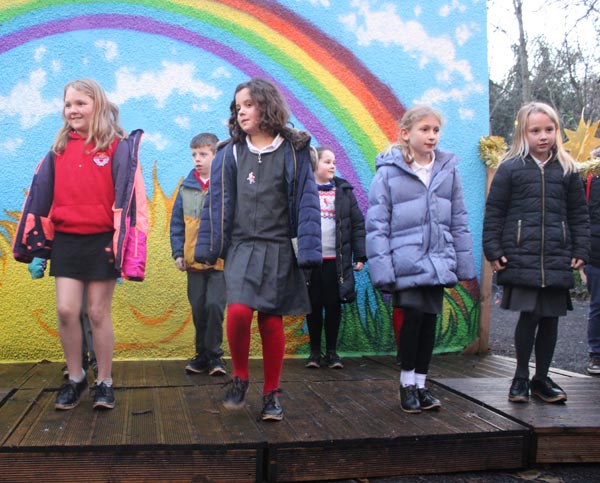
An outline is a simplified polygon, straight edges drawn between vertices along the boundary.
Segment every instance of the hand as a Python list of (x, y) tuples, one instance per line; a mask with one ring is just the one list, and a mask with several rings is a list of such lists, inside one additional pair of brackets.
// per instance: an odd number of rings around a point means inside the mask
[(493, 271), (501, 271), (505, 269), (506, 268), (507, 260), (505, 256), (503, 256), (496, 260), (490, 261), (490, 265)]
[(175, 261), (177, 269), (181, 271), (185, 271), (187, 267), (187, 265), (184, 258), (182, 257), (177, 257)]
[(364, 263), (362, 262), (354, 262), (353, 267), (354, 271), (355, 271), (359, 272), (363, 270), (364, 266)]
[(44, 273), (46, 266), (47, 261), (48, 260), (36, 257), (28, 264), (28, 269), (33, 280), (34, 279), (44, 278)]
[(575, 269), (579, 269), (583, 267), (585, 263), (582, 259), (580, 259), (572, 258), (571, 263), (571, 268)]

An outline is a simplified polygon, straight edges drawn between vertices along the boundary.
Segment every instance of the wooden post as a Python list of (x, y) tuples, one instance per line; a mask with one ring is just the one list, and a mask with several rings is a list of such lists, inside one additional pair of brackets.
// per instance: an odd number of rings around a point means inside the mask
[[(489, 349), (490, 319), (491, 299), (492, 295), (491, 291), (493, 274), (491, 267), (483, 255), (482, 258), (482, 265), (480, 291), (480, 313), (479, 336), (479, 353), (486, 353)], [(485, 190), (486, 199), (489, 192), (490, 186), (496, 171), (496, 168), (486, 168), (486, 192)]]
[[(469, 346), (464, 349), (463, 354), (483, 354), (489, 351), (490, 316), (490, 308), (492, 280), (493, 276), (492, 270), (487, 260), (482, 255), (482, 264), (480, 290), (480, 318), (478, 336)], [(486, 185), (485, 194), (486, 200), (496, 169), (494, 168), (486, 168)]]

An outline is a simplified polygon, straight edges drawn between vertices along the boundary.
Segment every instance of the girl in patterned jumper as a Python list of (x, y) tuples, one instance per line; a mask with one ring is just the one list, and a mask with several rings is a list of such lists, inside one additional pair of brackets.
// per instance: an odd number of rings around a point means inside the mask
[[(310, 355), (305, 364), (307, 368), (319, 368), (322, 362), (330, 368), (343, 369), (343, 363), (337, 352), (337, 341), (341, 318), (341, 304), (351, 302), (356, 299), (354, 271), (362, 271), (366, 259), (364, 218), (354, 195), (352, 186), (345, 180), (335, 176), (336, 162), (334, 152), (329, 147), (320, 147), (313, 151), (311, 158), (320, 198), (323, 263), (321, 267), (314, 268), (309, 275), (309, 292), (312, 308), (311, 313), (306, 316), (310, 340)], [(321, 337), (324, 326), (325, 332), (325, 357), (321, 362)]]
[(307, 133), (288, 128), (289, 112), (286, 102), (277, 88), (266, 80), (254, 78), (237, 86), (230, 108), (229, 130), (232, 140), (218, 151), (211, 170), (211, 188), (202, 213), (195, 257), (197, 261), (213, 264), (219, 256), (224, 258), (227, 299), (226, 331), (233, 364), (232, 386), (225, 396), (224, 407), (236, 410), (244, 406), (249, 383), (248, 363), (253, 312), (258, 311), (258, 325), (262, 342), (264, 375), (262, 419), (278, 421), (284, 417), (278, 395), (285, 345), (282, 315), (310, 313), (310, 304), (303, 274), (300, 269), (321, 265), (320, 210), (318, 194), (311, 168), (309, 154), (310, 138)]

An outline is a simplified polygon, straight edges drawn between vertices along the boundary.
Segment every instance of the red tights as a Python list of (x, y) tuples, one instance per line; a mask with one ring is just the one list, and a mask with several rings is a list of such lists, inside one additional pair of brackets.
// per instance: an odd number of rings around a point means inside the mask
[(392, 321), (395, 335), (396, 346), (399, 350), (400, 344), (400, 333), (404, 319), (404, 310), (400, 307), (393, 307), (392, 317)]
[[(261, 337), (262, 346), (264, 379), (263, 394), (265, 395), (278, 388), (281, 374), (285, 347), (285, 340), (282, 316), (258, 312), (258, 325)], [(229, 304), (227, 310), (226, 331), (234, 370), (232, 375), (244, 380), (249, 380), (248, 362), (251, 336), (251, 326), (253, 314), (253, 309), (243, 304)]]

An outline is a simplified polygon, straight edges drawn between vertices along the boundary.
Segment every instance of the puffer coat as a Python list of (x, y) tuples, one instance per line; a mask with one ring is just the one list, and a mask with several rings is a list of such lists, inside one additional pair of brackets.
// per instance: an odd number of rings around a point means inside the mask
[(470, 280), (476, 276), (466, 207), (464, 203), (461, 180), (457, 168), (458, 158), (452, 153), (436, 150), (429, 188), (424, 184), (405, 161), (400, 150), (395, 148), (377, 156), (377, 170), (371, 185), (369, 196), (369, 207), (366, 220), (366, 245), (370, 276), (374, 286), (389, 293), (413, 287), (438, 286), (453, 287), (460, 280)]
[(543, 169), (529, 156), (509, 159), (500, 164), (492, 182), (486, 204), (483, 231), (483, 246), (485, 257), (490, 261), (497, 260), (504, 256), (507, 260), (506, 268), (497, 273), (498, 284), (534, 287), (570, 288), (575, 284), (570, 261), (574, 258), (589, 261), (589, 221), (583, 185), (578, 173), (574, 172), (565, 176), (557, 157), (547, 162)]

